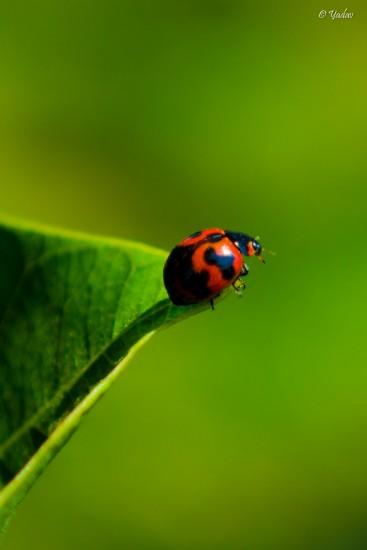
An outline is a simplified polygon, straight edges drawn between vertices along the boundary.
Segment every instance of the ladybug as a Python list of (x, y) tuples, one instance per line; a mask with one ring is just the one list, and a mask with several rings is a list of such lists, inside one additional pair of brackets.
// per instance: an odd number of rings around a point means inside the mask
[(183, 240), (172, 250), (167, 259), (164, 268), (164, 284), (171, 300), (176, 305), (189, 305), (205, 301), (209, 301), (214, 310), (214, 298), (218, 297), (223, 290), (231, 285), (235, 288), (236, 292), (240, 293), (245, 284), (240, 279), (248, 274), (248, 268), (244, 261), (243, 256), (258, 256), (260, 260), (265, 262), (261, 255), (262, 247), (258, 241), (249, 235), (239, 232), (235, 232), (218, 228), (211, 228), (195, 232)]

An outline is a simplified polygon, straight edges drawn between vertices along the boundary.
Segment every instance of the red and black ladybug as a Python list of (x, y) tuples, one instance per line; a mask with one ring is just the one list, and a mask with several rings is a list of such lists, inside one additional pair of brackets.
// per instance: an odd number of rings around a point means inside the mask
[(239, 278), (248, 274), (248, 269), (242, 256), (257, 256), (264, 261), (261, 255), (262, 247), (258, 241), (247, 234), (216, 228), (210, 228), (192, 234), (177, 245), (172, 251), (168, 257), (164, 267), (164, 283), (171, 300), (175, 305), (186, 305), (198, 303), (204, 301), (210, 301), (213, 309), (213, 301), (223, 290), (232, 285), (238, 293), (245, 285)]

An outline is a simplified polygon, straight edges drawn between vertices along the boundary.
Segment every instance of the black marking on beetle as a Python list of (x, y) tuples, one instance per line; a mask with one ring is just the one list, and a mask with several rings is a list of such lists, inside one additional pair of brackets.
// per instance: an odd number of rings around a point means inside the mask
[(231, 280), (235, 275), (235, 271), (232, 265), (229, 267), (225, 269), (222, 269), (222, 275), (225, 280)]
[(215, 265), (221, 270), (223, 278), (227, 280), (231, 280), (235, 275), (235, 271), (233, 267), (233, 263), (234, 257), (232, 254), (224, 255), (217, 254), (213, 247), (209, 247), (205, 252), (204, 257), (206, 262), (211, 265)]
[(209, 242), (217, 242), (221, 240), (225, 237), (225, 235), (218, 233), (214, 233), (216, 234), (209, 235), (206, 240)]
[(192, 260), (192, 252), (197, 247), (193, 246), (178, 246), (174, 248), (167, 260), (164, 269), (164, 284), (173, 303), (177, 305), (185, 305), (198, 302), (210, 296), (210, 289), (208, 289), (208, 282), (210, 277), (208, 271), (204, 270), (197, 272), (193, 269)]
[(193, 295), (200, 300), (204, 299), (210, 296), (211, 292), (207, 285), (210, 277), (208, 271), (204, 270), (196, 273), (191, 266), (191, 269), (187, 271), (183, 280), (185, 288)]

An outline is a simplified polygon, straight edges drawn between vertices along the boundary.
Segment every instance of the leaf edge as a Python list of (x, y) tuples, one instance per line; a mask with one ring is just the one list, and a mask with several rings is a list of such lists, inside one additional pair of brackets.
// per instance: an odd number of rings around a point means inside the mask
[(106, 392), (125, 369), (127, 365), (141, 347), (152, 337), (156, 330), (154, 330), (146, 334), (133, 345), (126, 356), (111, 370), (109, 374), (98, 383), (83, 399), (73, 410), (70, 414), (65, 417), (50, 435), (47, 440), (25, 465), (14, 478), (0, 493), (0, 534), (4, 534), (11, 518), (17, 506), (24, 498), (34, 483), (40, 476), (48, 465), (70, 438), (78, 427), (83, 418)]

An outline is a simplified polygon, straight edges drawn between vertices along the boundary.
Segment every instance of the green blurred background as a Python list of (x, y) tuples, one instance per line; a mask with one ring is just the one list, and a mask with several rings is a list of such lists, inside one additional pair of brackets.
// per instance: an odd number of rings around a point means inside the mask
[(284, 2), (254, 5), (236, 0), (139, 1), (133, 0), (53, 2), (41, 1), (2, 3), (0, 18), (0, 139), (1, 209), (6, 213), (54, 225), (140, 240), (169, 250), (179, 239), (202, 227), (219, 226), (260, 235), (265, 246), (278, 252), (264, 266), (253, 260), (244, 298), (229, 297), (216, 308), (158, 334), (141, 352), (38, 482), (19, 509), (4, 540), (5, 550), (72, 550), (76, 549), (181, 550), (367, 549), (367, 482), (366, 239), (367, 5), (353, 3), (353, 20), (318, 19), (320, 9), (342, 9), (346, 6)]

